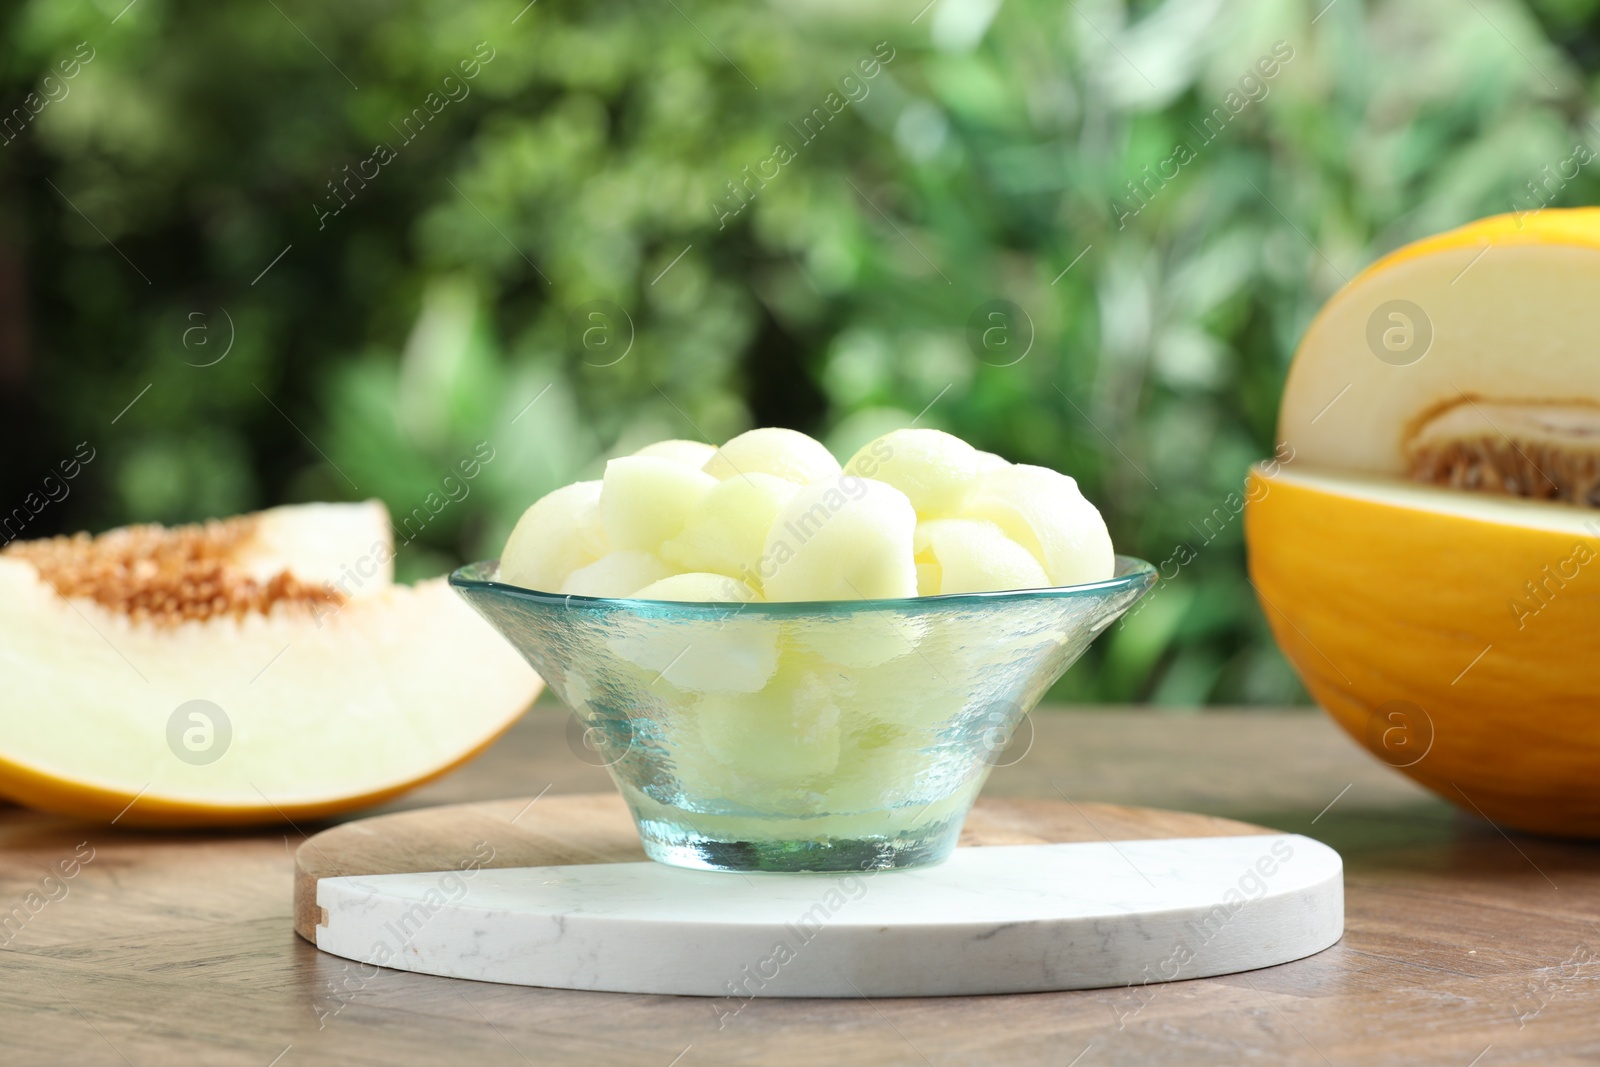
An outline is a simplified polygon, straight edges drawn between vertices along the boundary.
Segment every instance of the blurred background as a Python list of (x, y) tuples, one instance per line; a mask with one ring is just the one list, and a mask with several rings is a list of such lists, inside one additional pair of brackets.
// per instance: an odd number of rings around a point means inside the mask
[[(1229, 705), (1304, 702), (1244, 580), (1238, 496), (1248, 464), (1271, 453), (1277, 398), (1295, 342), (1322, 301), (1380, 253), (1483, 215), (1595, 201), (1597, 0), (1165, 0), (798, 0), (794, 3), (375, 0), (217, 4), (188, 0), (11, 0), (0, 16), (0, 500), (18, 508), (61, 460), (93, 454), (77, 478), (12, 518), (27, 538), (138, 521), (180, 522), (301, 500), (383, 498), (400, 524), (399, 574), (413, 579), (496, 553), (518, 513), (536, 497), (658, 437), (722, 440), (753, 425), (787, 425), (817, 435), (843, 456), (877, 433), (918, 420), (1006, 456), (1072, 473), (1105, 513), (1118, 546), (1176, 573), (1060, 683), (1057, 699)], [(463, 458), (488, 456), (477, 479), (445, 482)]]

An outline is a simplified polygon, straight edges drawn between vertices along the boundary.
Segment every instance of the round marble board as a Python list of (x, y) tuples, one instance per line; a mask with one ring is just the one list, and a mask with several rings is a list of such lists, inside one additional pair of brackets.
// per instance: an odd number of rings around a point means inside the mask
[(957, 853), (943, 865), (911, 871), (744, 875), (673, 868), (646, 860), (619, 795), (547, 796), (416, 810), (342, 824), (310, 837), (296, 852), (295, 930), (323, 951), (365, 963), (463, 979), (575, 989), (747, 998), (940, 996), (1110, 987), (1234, 973), (1303, 958), (1336, 943), (1343, 931), (1343, 864), (1335, 851), (1309, 838), (1191, 813), (1062, 801), (982, 799), (970, 813)]

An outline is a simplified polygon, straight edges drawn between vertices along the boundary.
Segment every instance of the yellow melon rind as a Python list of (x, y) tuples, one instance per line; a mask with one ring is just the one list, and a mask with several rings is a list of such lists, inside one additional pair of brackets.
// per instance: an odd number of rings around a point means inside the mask
[[(1485, 502), (1469, 494), (1295, 472), (1270, 476), (1259, 469), (1251, 474), (1245, 519), (1251, 577), (1277, 641), (1321, 706), (1361, 745), (1444, 798), (1510, 827), (1557, 836), (1600, 836), (1600, 793), (1595, 780), (1593, 642), (1600, 629), (1600, 538), (1588, 525), (1587, 513), (1562, 505), (1517, 501)], [(1428, 731), (1426, 755), (1385, 743), (1380, 711), (1398, 700), (1423, 710)]]

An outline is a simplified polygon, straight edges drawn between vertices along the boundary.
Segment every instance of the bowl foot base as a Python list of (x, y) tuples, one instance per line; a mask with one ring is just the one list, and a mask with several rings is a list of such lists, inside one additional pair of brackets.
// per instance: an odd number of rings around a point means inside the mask
[(906, 833), (890, 837), (856, 838), (817, 837), (795, 840), (765, 838), (757, 840), (711, 838), (685, 825), (657, 820), (641, 820), (638, 826), (645, 853), (652, 859), (672, 866), (716, 871), (825, 872), (895, 870), (935, 865), (947, 859), (954, 849), (961, 830), (961, 817), (928, 824)]

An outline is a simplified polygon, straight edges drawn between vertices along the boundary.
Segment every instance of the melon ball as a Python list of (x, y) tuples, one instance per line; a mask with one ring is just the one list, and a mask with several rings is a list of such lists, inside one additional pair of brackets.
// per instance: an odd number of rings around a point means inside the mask
[(915, 652), (926, 629), (926, 623), (922, 618), (906, 616), (895, 617), (886, 613), (873, 612), (794, 622), (785, 626), (785, 636), (789, 646), (799, 651), (813, 653), (822, 661), (844, 672), (877, 667)]
[(994, 453), (982, 451), (976, 452), (977, 460), (977, 472), (981, 475), (995, 469), (1010, 466), (1009, 462), (1002, 457)]
[(840, 709), (831, 691), (816, 678), (806, 673), (796, 677), (787, 669), (778, 673), (765, 689), (752, 695), (706, 695), (697, 706), (701, 742), (708, 756), (754, 783), (778, 783), (791, 787), (794, 782), (830, 774), (839, 762), (841, 734)]
[(1048, 468), (1019, 464), (985, 472), (964, 510), (963, 517), (991, 521), (1008, 537), (1030, 551), (1043, 566), (1052, 585), (1072, 585), (1104, 580), (1113, 576), (1115, 565), (1111, 540), (1099, 511), (1083, 497), (1074, 479)]
[(688, 517), (702, 499), (718, 482), (710, 475), (679, 462), (657, 456), (633, 456), (610, 460), (606, 466), (600, 500), (600, 515), (610, 547), (614, 549), (653, 552), (665, 541), (680, 534)]
[(690, 602), (716, 602), (749, 603), (760, 599), (759, 594), (743, 581), (721, 574), (702, 572), (688, 572), (669, 576), (637, 590), (631, 596), (636, 599)]
[(663, 458), (696, 468), (702, 468), (715, 452), (715, 446), (702, 442), (677, 439), (658, 441), (636, 451), (633, 455), (639, 457)]
[(684, 643), (665, 661), (640, 662), (657, 670), (664, 681), (687, 692), (748, 694), (760, 691), (777, 669), (778, 651), (775, 633), (760, 620), (749, 619), (731, 622), (720, 631), (714, 641)]
[(821, 443), (798, 431), (780, 428), (759, 428), (740, 434), (721, 446), (704, 465), (705, 472), (720, 480), (726, 480), (740, 474), (764, 473), (802, 484), (838, 477), (841, 472), (840, 464)]
[(935, 519), (919, 522), (914, 539), (920, 596), (1048, 587), (1052, 583), (1044, 568), (1030, 551), (1011, 539), (994, 522), (972, 519)]
[(828, 773), (838, 758), (839, 729), (837, 711), (829, 712), (825, 693), (819, 693), (805, 666), (786, 654), (777, 661), (766, 682), (746, 692), (709, 692), (680, 706), (680, 716), (673, 725), (682, 732), (672, 754), (674, 775), (689, 793), (732, 800), (740, 807), (765, 806), (782, 810), (809, 807), (815, 799), (795, 787), (800, 779)]
[(501, 554), (499, 568), (500, 580), (535, 590), (556, 591), (573, 571), (592, 563), (607, 552), (607, 542), (598, 509), (602, 486), (600, 481), (584, 481), (559, 488), (541, 498), (525, 511), (510, 536)]
[[(854, 728), (872, 723), (895, 727), (899, 732), (923, 734), (925, 738), (914, 747), (925, 749), (938, 740), (931, 736), (960, 712), (969, 696), (973, 675), (958, 663), (950, 662), (937, 633), (925, 633), (921, 653), (870, 668), (846, 671), (839, 701)], [(937, 625), (956, 627), (963, 631), (962, 640), (971, 644), (970, 624), (945, 620)]]
[(929, 749), (949, 744), (951, 722), (961, 713), (965, 700), (964, 678), (941, 663), (936, 672), (922, 656), (912, 655), (872, 669), (848, 670), (830, 679), (834, 702), (840, 707), (840, 757), (828, 780), (829, 811), (848, 812), (912, 804), (918, 812), (926, 805), (928, 786), (925, 775)]
[(906, 493), (920, 518), (939, 518), (957, 515), (977, 482), (979, 453), (967, 443), (950, 434), (934, 429), (906, 428), (883, 435), (859, 450), (844, 467), (850, 473), (883, 481)]
[(766, 539), (776, 517), (800, 488), (794, 483), (773, 475), (754, 472), (716, 483), (689, 516), (681, 534), (661, 546), (660, 553), (665, 560), (691, 571), (706, 571), (755, 580)]
[(913, 542), (916, 513), (905, 493), (883, 482), (846, 475), (835, 480), (803, 486), (779, 514), (767, 538), (760, 574), (768, 601), (842, 600), (913, 597), (917, 595)]
[(669, 576), (672, 572), (669, 566), (652, 553), (634, 550), (611, 552), (590, 564), (573, 571), (557, 589), (561, 594), (609, 598), (628, 597), (639, 590)]
[[(616, 656), (650, 673), (647, 686), (662, 682), (691, 693), (754, 693), (763, 689), (779, 667), (778, 632), (767, 619), (740, 612), (741, 605), (731, 605), (725, 610), (708, 612), (701, 618), (663, 620), (650, 617), (626, 617), (615, 620), (613, 633), (606, 642)], [(642, 588), (640, 599), (678, 599), (657, 594), (644, 598)], [(724, 575), (682, 576), (729, 580)]]

